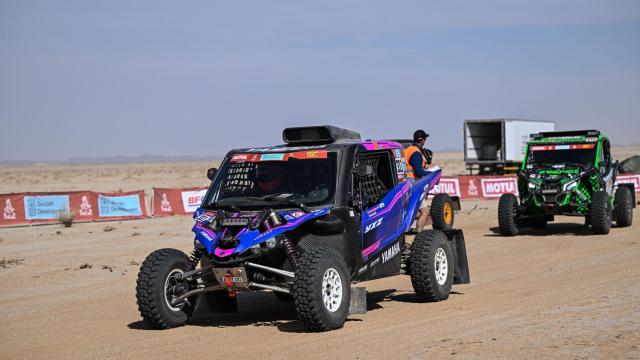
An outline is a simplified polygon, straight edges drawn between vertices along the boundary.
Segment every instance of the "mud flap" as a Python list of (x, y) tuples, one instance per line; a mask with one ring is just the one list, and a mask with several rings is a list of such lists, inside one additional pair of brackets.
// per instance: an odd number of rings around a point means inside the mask
[(366, 314), (367, 310), (366, 293), (366, 287), (351, 287), (351, 297), (349, 311), (348, 315), (362, 314)]
[(462, 210), (461, 209), (461, 204), (459, 196), (451, 196), (452, 204), (453, 206), (453, 210), (458, 211)]
[(451, 230), (443, 230), (449, 241), (453, 243), (452, 249), (453, 249), (455, 261), (455, 269), (453, 283), (454, 285), (462, 284), (466, 284), (470, 283), (469, 267), (467, 257), (466, 246), (464, 238), (463, 231), (458, 229), (453, 229)]

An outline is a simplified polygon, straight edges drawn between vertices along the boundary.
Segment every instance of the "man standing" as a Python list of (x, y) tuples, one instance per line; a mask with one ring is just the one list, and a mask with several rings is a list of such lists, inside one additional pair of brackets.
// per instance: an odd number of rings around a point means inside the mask
[[(413, 137), (413, 143), (405, 149), (404, 148), (403, 153), (407, 167), (407, 177), (417, 180), (431, 173), (427, 169), (429, 163), (431, 163), (431, 159), (427, 159), (422, 149), (426, 142), (426, 138), (430, 135), (423, 130), (415, 130)], [(429, 213), (427, 209), (427, 197), (426, 195), (419, 209), (416, 225), (417, 232), (421, 232), (423, 229), (427, 221)]]

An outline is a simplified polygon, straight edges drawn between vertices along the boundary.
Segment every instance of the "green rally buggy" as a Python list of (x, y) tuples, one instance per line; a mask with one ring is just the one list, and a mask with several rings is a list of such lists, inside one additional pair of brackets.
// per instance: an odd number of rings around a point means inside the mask
[(585, 225), (590, 225), (595, 234), (608, 234), (613, 220), (618, 227), (630, 226), (632, 222), (632, 212), (635, 205), (635, 190), (633, 184), (615, 184), (619, 164), (611, 158), (609, 138), (598, 130), (578, 131), (544, 132), (531, 135), (531, 139), (528, 143), (522, 165), (518, 175), (518, 189), (520, 200), (513, 194), (503, 194), (500, 199), (498, 212), (500, 233), (508, 237), (518, 234), (518, 228), (530, 226), (541, 228), (545, 227), (548, 221), (554, 221), (554, 215), (585, 216)]

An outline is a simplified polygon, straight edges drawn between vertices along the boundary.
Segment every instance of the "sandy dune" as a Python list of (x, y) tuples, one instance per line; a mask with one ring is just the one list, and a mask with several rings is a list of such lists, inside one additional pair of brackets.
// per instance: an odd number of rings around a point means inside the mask
[[(545, 230), (534, 230), (512, 239), (496, 236), (496, 201), (467, 201), (455, 222), (466, 235), (472, 284), (455, 287), (449, 300), (437, 303), (416, 303), (408, 277), (402, 275), (360, 284), (367, 287), (369, 313), (351, 317), (343, 329), (322, 334), (306, 333), (289, 303), (280, 303), (270, 292), (241, 295), (241, 313), (234, 315), (197, 315), (188, 326), (165, 331), (148, 330), (140, 319), (135, 302), (135, 283), (138, 265), (151, 250), (173, 246), (188, 252), (192, 245), (190, 217), (174, 217), (133, 221), (77, 224), (68, 229), (55, 225), (0, 229), (0, 320), (0, 358), (16, 359), (125, 358), (312, 358), (476, 358), (640, 358), (640, 258), (639, 211), (635, 211), (633, 228), (614, 228), (608, 236), (592, 236), (579, 219), (560, 217)], [(194, 186), (207, 184), (204, 174), (209, 163), (69, 166), (46, 166), (0, 169), (0, 192), (89, 189), (106, 191), (150, 188), (154, 186)], [(450, 162), (462, 162), (452, 154)]]

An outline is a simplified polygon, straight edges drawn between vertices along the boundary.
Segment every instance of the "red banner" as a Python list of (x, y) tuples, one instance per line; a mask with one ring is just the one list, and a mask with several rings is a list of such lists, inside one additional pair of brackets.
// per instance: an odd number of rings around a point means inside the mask
[(195, 187), (191, 188), (154, 188), (153, 193), (152, 210), (153, 216), (189, 215), (190, 215), (198, 208), (207, 189), (206, 187)]
[(74, 222), (102, 221), (144, 218), (148, 217), (144, 195), (144, 190), (121, 193), (101, 193), (89, 191), (24, 193), (10, 194), (0, 194), (0, 204), (2, 211), (0, 218), (0, 226), (46, 223), (58, 223), (62, 217), (73, 217)]

